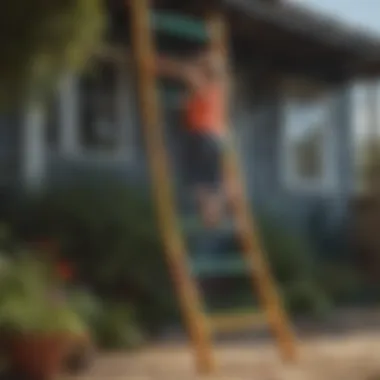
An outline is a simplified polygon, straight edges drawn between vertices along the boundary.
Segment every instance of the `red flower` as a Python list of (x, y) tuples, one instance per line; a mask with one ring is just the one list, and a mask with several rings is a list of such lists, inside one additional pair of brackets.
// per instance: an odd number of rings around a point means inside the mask
[(73, 267), (66, 261), (61, 261), (58, 265), (57, 267), (57, 271), (59, 278), (65, 281), (67, 281), (73, 278), (74, 272)]

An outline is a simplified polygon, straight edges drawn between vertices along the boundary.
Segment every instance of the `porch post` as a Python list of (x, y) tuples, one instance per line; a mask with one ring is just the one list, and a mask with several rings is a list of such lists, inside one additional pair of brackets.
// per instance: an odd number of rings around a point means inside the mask
[(337, 95), (336, 106), (336, 110), (334, 107), (334, 115), (333, 150), (329, 166), (335, 165), (339, 170), (332, 170), (330, 176), (334, 180), (334, 191), (331, 195), (330, 201), (332, 202), (330, 206), (331, 211), (329, 214), (329, 223), (334, 226), (338, 226), (345, 225), (347, 216), (350, 211), (350, 200), (354, 193), (355, 189), (356, 176), (355, 171), (355, 154), (353, 116), (352, 112), (353, 106), (353, 95), (351, 85), (348, 83), (343, 85)]
[(378, 132), (379, 127), (378, 109), (379, 102), (377, 82), (372, 82), (368, 84), (367, 93), (367, 98), (369, 121), (368, 130), (371, 141), (375, 142), (379, 135), (379, 130)]
[(373, 81), (368, 84), (367, 89), (368, 122), (368, 135), (370, 160), (371, 160), (369, 171), (367, 175), (367, 185), (370, 192), (377, 192), (380, 185), (378, 176), (380, 175), (377, 162), (379, 157), (379, 118), (378, 109), (379, 101), (377, 81)]
[(23, 185), (29, 190), (39, 190), (43, 183), (45, 175), (46, 163), (46, 115), (44, 107), (42, 103), (38, 101), (30, 101), (26, 107), (22, 129), (22, 178)]

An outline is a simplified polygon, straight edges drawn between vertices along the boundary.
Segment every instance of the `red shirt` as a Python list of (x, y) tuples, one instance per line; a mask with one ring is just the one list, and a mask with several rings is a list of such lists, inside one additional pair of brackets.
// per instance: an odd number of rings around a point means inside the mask
[(187, 128), (192, 131), (197, 132), (203, 132), (215, 134), (222, 134), (224, 127), (224, 98), (221, 86), (217, 84), (212, 84), (192, 93), (185, 104), (185, 115)]

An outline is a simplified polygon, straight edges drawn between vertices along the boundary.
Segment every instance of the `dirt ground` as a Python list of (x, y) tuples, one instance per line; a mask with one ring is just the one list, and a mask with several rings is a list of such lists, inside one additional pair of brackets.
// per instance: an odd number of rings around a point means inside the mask
[(301, 340), (299, 344), (299, 358), (298, 363), (291, 365), (285, 365), (280, 361), (273, 342), (239, 342), (219, 344), (215, 346), (218, 369), (215, 375), (205, 377), (197, 376), (194, 371), (191, 350), (186, 344), (161, 344), (134, 354), (109, 354), (99, 357), (90, 372), (76, 379), (109, 380), (125, 379), (132, 380), (194, 380), (206, 378), (212, 380), (331, 380), (380, 380), (380, 329), (376, 332), (352, 332), (332, 337), (311, 337)]

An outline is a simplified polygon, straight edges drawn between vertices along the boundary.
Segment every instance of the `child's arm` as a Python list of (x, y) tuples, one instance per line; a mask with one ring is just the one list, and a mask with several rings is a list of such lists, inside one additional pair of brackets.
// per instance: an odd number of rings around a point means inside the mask
[(200, 85), (200, 76), (197, 70), (190, 64), (173, 59), (164, 57), (159, 57), (156, 61), (156, 74), (163, 76), (168, 77), (182, 81), (193, 87)]
[(187, 65), (183, 63), (178, 60), (173, 59), (164, 57), (159, 57), (156, 61), (156, 70), (158, 75), (180, 79), (181, 79), (185, 76), (188, 69)]

